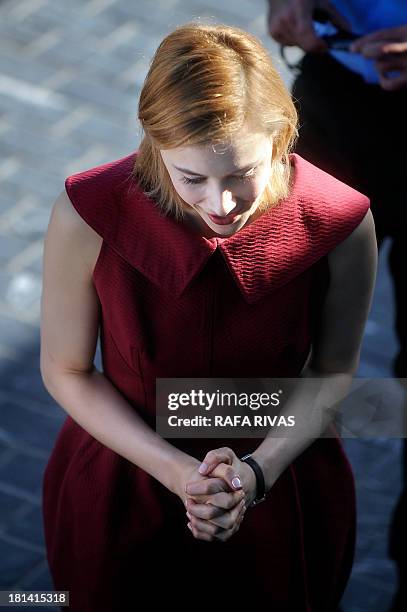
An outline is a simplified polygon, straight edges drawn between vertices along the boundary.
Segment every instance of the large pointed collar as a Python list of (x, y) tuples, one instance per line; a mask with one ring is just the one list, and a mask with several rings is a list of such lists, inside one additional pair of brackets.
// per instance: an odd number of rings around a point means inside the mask
[[(124, 181), (115, 187), (119, 215), (114, 224), (116, 231), (110, 233), (110, 240), (117, 251), (134, 267), (165, 291), (174, 296), (180, 296), (204, 266), (216, 249), (220, 250), (245, 300), (252, 305), (267, 293), (288, 282), (312, 265), (344, 239), (361, 221), (370, 204), (366, 197), (314, 166), (296, 154), (289, 157), (295, 169), (290, 196), (266, 212), (232, 236), (226, 237), (205, 238), (172, 217), (163, 215), (151, 199), (147, 198), (135, 184)], [(127, 177), (134, 164), (136, 152), (120, 160)]]

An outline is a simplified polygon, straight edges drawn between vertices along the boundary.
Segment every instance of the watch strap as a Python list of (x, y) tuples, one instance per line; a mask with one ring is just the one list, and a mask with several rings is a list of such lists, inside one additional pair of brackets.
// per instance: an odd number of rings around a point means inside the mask
[(255, 474), (256, 478), (256, 498), (252, 502), (249, 507), (252, 507), (265, 500), (266, 496), (264, 476), (262, 470), (258, 464), (251, 456), (251, 454), (247, 454), (240, 458), (241, 461), (248, 463), (253, 470)]

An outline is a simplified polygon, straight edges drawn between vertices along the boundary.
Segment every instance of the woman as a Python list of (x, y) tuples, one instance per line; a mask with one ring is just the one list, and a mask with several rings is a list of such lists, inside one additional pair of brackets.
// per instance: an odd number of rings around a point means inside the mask
[[(310, 435), (300, 439), (162, 439), (155, 431), (155, 378), (244, 377), (321, 377), (330, 385), (349, 383), (357, 368), (361, 339), (371, 300), (376, 264), (375, 234), (367, 198), (290, 152), (297, 129), (294, 105), (268, 54), (257, 38), (237, 28), (190, 23), (176, 29), (162, 41), (153, 59), (140, 96), (139, 118), (145, 133), (138, 151), (111, 162), (70, 176), (55, 203), (45, 241), (41, 339), (41, 373), (48, 391), (69, 414), (58, 436), (44, 475), (43, 510), (48, 560), (56, 589), (70, 591), (70, 610), (92, 612), (136, 609), (140, 601), (187, 608), (200, 603), (216, 608), (268, 603), (272, 611), (335, 610), (350, 574), (354, 545), (355, 505), (352, 473), (338, 438), (319, 439), (310, 415)], [(92, 364), (100, 325), (103, 374)], [(300, 399), (288, 405), (293, 414), (313, 413)], [(261, 475), (267, 492), (262, 504), (251, 506), (261, 495)], [(250, 453), (256, 464), (241, 457)]]

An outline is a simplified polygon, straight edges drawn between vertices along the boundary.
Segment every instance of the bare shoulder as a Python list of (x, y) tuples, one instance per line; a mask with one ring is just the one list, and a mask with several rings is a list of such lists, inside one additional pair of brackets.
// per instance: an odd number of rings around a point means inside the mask
[(93, 230), (85, 221), (76, 210), (69, 198), (65, 189), (63, 189), (55, 200), (51, 215), (51, 219), (58, 228), (65, 233), (69, 234), (72, 247), (77, 249), (77, 253), (86, 263), (90, 275), (92, 275), (100, 250), (103, 241), (102, 237)]
[(369, 209), (364, 218), (351, 234), (328, 254), (329, 270), (329, 286), (319, 318), (319, 325), (313, 344), (312, 369), (323, 373), (348, 372), (356, 373), (359, 363), (361, 343), (372, 300), (377, 270), (377, 243), (372, 213)]
[(369, 209), (363, 219), (350, 235), (328, 254), (329, 267), (331, 274), (339, 278), (343, 275), (347, 276), (348, 283), (353, 279), (355, 283), (359, 282), (376, 269), (377, 263), (377, 245), (374, 221), (373, 216), (370, 209)]
[(97, 258), (102, 239), (86, 223), (76, 211), (64, 189), (54, 202), (44, 242), (42, 295), (41, 300), (41, 352), (40, 359), (41, 371), (44, 381), (51, 381), (61, 373), (72, 372), (88, 372), (92, 370), (100, 320), (100, 304), (98, 295), (92, 279), (94, 265)]

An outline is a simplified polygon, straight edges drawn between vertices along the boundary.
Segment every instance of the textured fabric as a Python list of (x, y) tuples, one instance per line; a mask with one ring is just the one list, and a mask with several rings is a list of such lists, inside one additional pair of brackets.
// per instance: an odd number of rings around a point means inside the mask
[[(294, 154), (291, 158), (295, 171), (291, 196), (230, 237), (206, 239), (187, 226), (161, 214), (153, 201), (144, 196), (130, 175), (137, 151), (125, 157), (68, 177), (65, 184), (71, 202), (80, 215), (104, 239), (92, 278), (101, 304), (101, 348), (104, 374), (151, 427), (155, 428), (155, 381), (157, 377), (294, 377), (300, 374), (310, 353), (329, 279), (327, 254), (354, 230), (367, 212), (370, 200)], [(213, 608), (261, 604), (276, 612), (335, 610), (351, 570), (355, 533), (355, 505), (353, 475), (338, 438), (317, 440), (281, 475), (263, 504), (248, 510), (239, 532), (225, 543), (195, 540), (186, 527), (185, 509), (181, 501), (147, 473), (104, 446), (67, 416), (50, 456), (44, 476), (43, 491), (44, 525), (48, 560), (56, 589), (70, 590), (72, 612), (100, 612), (140, 610), (142, 601), (185, 609), (199, 600)], [(261, 439), (173, 439), (169, 442), (201, 460), (209, 449), (228, 445), (238, 454), (254, 451)]]

